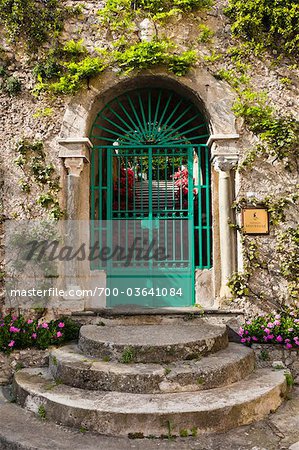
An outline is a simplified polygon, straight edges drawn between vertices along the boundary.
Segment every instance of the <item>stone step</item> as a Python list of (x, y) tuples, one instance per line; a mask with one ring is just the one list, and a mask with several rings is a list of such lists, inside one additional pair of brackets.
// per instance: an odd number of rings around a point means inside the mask
[(52, 351), (50, 357), (50, 371), (55, 379), (67, 385), (84, 389), (136, 393), (151, 393), (193, 391), (205, 390), (234, 383), (243, 379), (253, 371), (255, 366), (255, 358), (253, 350), (242, 345), (230, 343), (227, 348), (197, 360), (171, 363), (162, 365), (150, 363), (124, 364), (117, 362), (101, 360), (85, 356), (75, 344), (66, 346)]
[(198, 358), (209, 353), (213, 353), (227, 347), (228, 343), (227, 330), (225, 326), (212, 326), (202, 320), (193, 324), (187, 323), (183, 324), (169, 325), (117, 326), (104, 326), (88, 325), (82, 326), (80, 330), (79, 347), (84, 354), (102, 358), (109, 358), (113, 360), (124, 362), (147, 363), (147, 362), (158, 363), (167, 363), (180, 360), (189, 360)]
[(102, 434), (109, 435), (126, 435), (130, 434), (147, 436), (176, 435), (182, 434), (183, 430), (192, 430), (196, 433), (223, 431), (261, 419), (278, 408), (287, 392), (287, 387), (284, 371), (277, 371), (266, 369), (260, 369), (246, 379), (232, 385), (205, 391), (176, 393), (150, 394), (132, 394), (116, 392), (99, 392), (80, 389), (56, 383), (46, 369), (23, 369), (16, 373), (14, 383), (14, 390), (17, 402), (27, 409), (43, 417), (64, 425), (74, 427), (78, 429), (82, 428)]

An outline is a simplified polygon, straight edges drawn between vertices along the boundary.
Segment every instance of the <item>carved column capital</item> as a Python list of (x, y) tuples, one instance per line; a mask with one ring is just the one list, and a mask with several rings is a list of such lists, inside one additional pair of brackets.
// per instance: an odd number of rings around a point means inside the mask
[(83, 169), (84, 165), (84, 158), (72, 157), (70, 158), (65, 158), (64, 160), (64, 164), (67, 170), (68, 174), (68, 175), (75, 176), (79, 177)]
[(64, 164), (67, 170), (69, 175), (75, 176), (79, 177), (83, 169), (84, 163), (89, 163), (89, 155), (92, 145), (89, 139), (85, 137), (81, 138), (72, 138), (58, 139), (58, 143), (60, 144), (60, 148), (59, 157), (64, 160)]
[(214, 168), (217, 172), (229, 172), (234, 169), (236, 168), (239, 159), (237, 155), (228, 155), (230, 156), (218, 155), (220, 156), (215, 156), (212, 161)]
[(238, 143), (239, 135), (235, 134), (229, 134), (227, 135), (211, 135), (208, 141), (208, 145), (212, 148), (211, 149), (212, 162), (216, 171), (220, 173), (223, 172), (229, 172), (236, 167), (239, 159), (239, 154)]

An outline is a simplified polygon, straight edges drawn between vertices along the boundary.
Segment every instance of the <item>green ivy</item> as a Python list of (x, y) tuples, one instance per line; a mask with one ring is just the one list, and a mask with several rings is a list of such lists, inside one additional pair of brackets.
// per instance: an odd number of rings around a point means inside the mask
[(133, 31), (135, 27), (134, 19), (148, 16), (155, 20), (164, 20), (180, 13), (186, 13), (210, 7), (213, 3), (212, 0), (175, 0), (171, 1), (167, 0), (142, 0), (133, 2), (130, 0), (107, 0), (104, 7), (97, 12), (101, 19), (101, 23), (112, 31), (121, 33)]
[(253, 44), (254, 46), (265, 47), (280, 53), (282, 52), (289, 56), (297, 57), (299, 54), (299, 6), (297, 0), (249, 0), (245, 1), (241, 0), (229, 0), (229, 4), (225, 11), (228, 16), (233, 20), (232, 27), (232, 31), (235, 36), (243, 38)]
[(13, 42), (17, 42), (21, 39), (24, 39), (29, 49), (36, 49), (51, 38), (51, 40), (55, 39), (62, 30), (65, 19), (78, 12), (78, 8), (67, 7), (64, 1), (54, 0), (49, 0), (45, 1), (39, 0), (0, 0), (0, 20), (4, 26), (10, 38)]
[(234, 272), (229, 279), (227, 285), (229, 288), (233, 299), (244, 297), (249, 295), (250, 292), (248, 283), (249, 281), (249, 274), (246, 272)]
[(201, 43), (206, 43), (210, 41), (214, 35), (214, 33), (208, 26), (204, 24), (200, 24), (198, 28), (199, 30), (198, 42)]
[[(88, 83), (91, 78), (101, 73), (106, 67), (106, 63), (100, 57), (94, 57), (88, 56), (78, 62), (72, 61), (63, 63), (58, 66), (49, 66), (55, 68), (50, 77), (51, 72), (46, 72), (45, 68), (49, 67), (46, 61), (46, 66), (41, 64), (34, 69), (39, 83), (35, 86), (35, 93), (38, 93), (43, 90), (53, 92), (59, 94), (72, 94), (78, 91), (86, 81)], [(56, 77), (57, 81), (53, 81), (51, 80)], [(44, 73), (46, 76), (42, 77)]]
[(245, 123), (252, 132), (259, 136), (261, 143), (255, 147), (254, 151), (250, 153), (243, 163), (242, 168), (249, 166), (254, 161), (255, 157), (260, 156), (272, 157), (285, 163), (286, 168), (291, 169), (297, 165), (297, 156), (299, 141), (299, 121), (290, 115), (278, 115), (272, 106), (268, 105), (266, 94), (255, 92), (247, 88), (244, 90), (239, 90), (239, 98), (235, 103), (233, 109), (236, 115), (243, 118)]
[(276, 249), (278, 254), (281, 274), (287, 280), (288, 284), (288, 290), (290, 297), (295, 300), (299, 298), (299, 226), (295, 227), (297, 228), (290, 227), (284, 231), (280, 232), (278, 236)]
[(179, 76), (185, 75), (188, 70), (196, 61), (196, 52), (191, 50), (179, 54), (171, 53), (176, 51), (176, 46), (165, 40), (154, 40), (149, 42), (141, 42), (135, 45), (133, 45), (123, 52), (115, 52), (113, 56), (115, 62), (123, 72), (128, 73), (136, 69), (138, 70), (150, 68), (154, 66), (166, 65), (170, 71)]
[(9, 77), (4, 77), (4, 80), (1, 86), (3, 91), (8, 93), (10, 97), (18, 95), (21, 91), (22, 90), (22, 86), (21, 82), (17, 77), (13, 76), (7, 76)]
[(38, 204), (49, 211), (50, 217), (56, 220), (62, 217), (63, 213), (59, 205), (57, 197), (60, 188), (59, 181), (59, 177), (55, 175), (55, 167), (51, 164), (46, 164), (45, 155), (43, 148), (43, 143), (39, 141), (32, 142), (27, 139), (24, 139), (18, 142), (16, 150), (18, 155), (14, 162), (23, 172), (23, 178), (20, 179), (19, 184), (22, 191), (28, 195), (31, 193), (32, 185), (32, 180), (44, 191), (36, 198), (36, 204)]
[[(140, 70), (150, 68), (156, 66), (166, 66), (173, 73), (178, 76), (185, 75), (192, 65), (196, 62), (197, 58), (196, 52), (191, 50), (179, 53), (177, 47), (171, 42), (164, 40), (155, 40), (148, 42), (143, 42), (133, 45), (122, 51), (116, 50), (112, 52), (102, 51), (99, 57), (95, 57), (87, 56), (77, 62), (73, 57), (70, 61), (65, 61), (69, 56), (69, 51), (65, 52), (65, 48), (50, 51), (46, 58), (38, 62), (34, 68), (34, 73), (39, 83), (34, 88), (36, 95), (41, 91), (46, 91), (53, 92), (57, 94), (72, 94), (78, 91), (82, 86), (84, 82), (88, 83), (91, 78), (101, 73), (108, 67), (117, 66), (121, 72), (127, 74), (134, 70)], [(73, 41), (69, 48), (78, 50), (82, 47)], [(58, 53), (63, 59), (58, 63), (56, 59)]]

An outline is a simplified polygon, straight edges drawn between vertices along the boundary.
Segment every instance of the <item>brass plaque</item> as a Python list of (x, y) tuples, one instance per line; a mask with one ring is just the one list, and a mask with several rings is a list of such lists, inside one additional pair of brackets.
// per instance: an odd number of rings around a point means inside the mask
[(269, 234), (269, 215), (267, 210), (262, 208), (244, 208), (242, 211), (242, 222), (243, 232), (246, 234)]

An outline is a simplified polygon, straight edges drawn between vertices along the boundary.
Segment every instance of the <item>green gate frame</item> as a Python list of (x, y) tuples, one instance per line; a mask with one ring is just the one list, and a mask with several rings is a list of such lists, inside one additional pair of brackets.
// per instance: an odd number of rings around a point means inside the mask
[[(190, 272), (186, 269), (185, 273), (191, 284), (191, 298), (187, 304), (173, 304), (167, 306), (188, 306), (194, 304), (195, 269), (208, 269), (212, 266), (211, 253), (211, 203), (209, 150), (206, 144), (209, 135), (207, 125), (202, 115), (192, 103), (172, 91), (157, 89), (145, 89), (132, 91), (114, 99), (99, 113), (92, 127), (91, 138), (94, 144), (91, 157), (91, 246), (99, 239), (100, 248), (104, 241), (113, 242), (106, 221), (115, 220), (142, 219), (141, 211), (128, 210), (128, 199), (122, 211), (118, 202), (118, 209), (113, 210), (113, 172), (115, 165), (114, 161), (120, 161), (121, 156), (125, 159), (127, 172), (129, 158), (147, 157), (149, 161), (148, 168), (149, 180), (153, 181), (153, 170), (152, 165), (154, 152), (174, 157), (181, 157), (188, 155), (188, 211), (174, 210), (172, 218), (180, 214), (188, 220), (189, 238), (189, 256), (191, 265)], [(118, 273), (112, 262), (103, 265), (99, 260), (91, 263), (91, 269), (107, 270), (108, 288), (113, 278), (128, 279), (129, 272), (123, 275), (123, 267)], [(149, 228), (154, 227), (153, 222), (157, 219), (161, 221), (166, 216), (160, 211), (153, 212), (152, 194), (153, 183), (149, 189), (149, 209), (147, 219), (150, 224)], [(148, 267), (139, 274), (135, 266), (133, 275), (144, 279), (148, 271)], [(178, 271), (172, 271), (166, 266), (166, 277), (171, 278), (171, 273), (178, 277)], [(120, 164), (116, 163), (118, 186), (120, 186)], [(195, 155), (197, 159), (198, 174), (193, 173)], [(126, 191), (128, 194), (128, 174), (126, 171), (125, 180)], [(108, 306), (114, 306), (113, 298), (109, 297)], [(106, 201), (106, 215), (102, 212)], [(193, 198), (194, 194), (195, 188), (196, 206)], [(193, 178), (199, 181), (193, 185)], [(164, 304), (146, 306), (165, 306)], [(199, 129), (204, 134), (197, 134)], [(118, 304), (123, 302), (118, 298)], [(133, 192), (135, 206), (135, 192)], [(180, 204), (182, 210), (182, 198)], [(183, 270), (179, 268), (182, 275)]]

